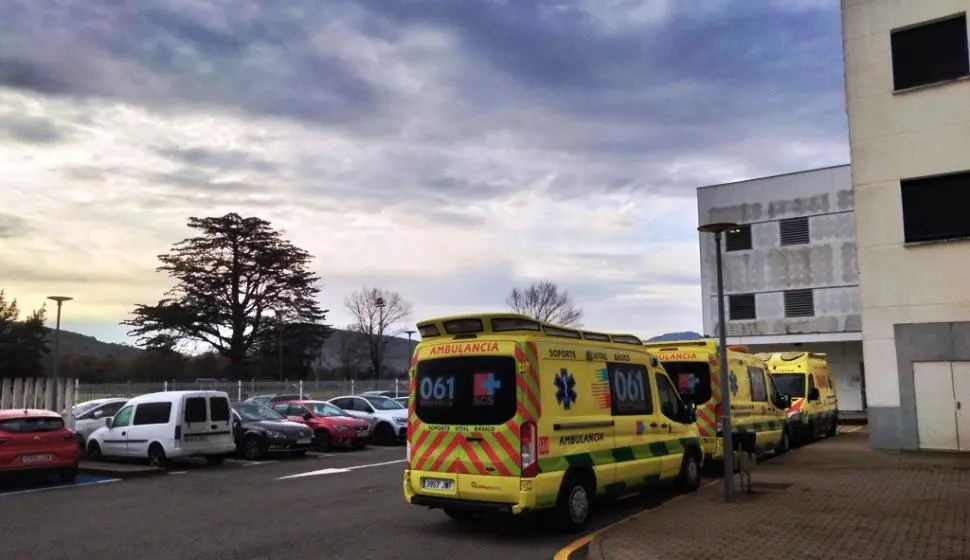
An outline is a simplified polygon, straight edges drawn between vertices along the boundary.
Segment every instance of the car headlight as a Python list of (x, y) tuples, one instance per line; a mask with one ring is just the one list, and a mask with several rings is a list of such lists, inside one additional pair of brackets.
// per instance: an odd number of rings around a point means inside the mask
[(350, 429), (350, 427), (345, 425), (335, 425), (334, 428), (337, 431), (346, 431)]
[(400, 425), (406, 425), (407, 423), (407, 418), (395, 417), (397, 418), (394, 418), (395, 423), (399, 424)]
[(267, 431), (267, 436), (271, 438), (278, 439), (284, 439), (287, 437), (285, 433), (278, 431)]

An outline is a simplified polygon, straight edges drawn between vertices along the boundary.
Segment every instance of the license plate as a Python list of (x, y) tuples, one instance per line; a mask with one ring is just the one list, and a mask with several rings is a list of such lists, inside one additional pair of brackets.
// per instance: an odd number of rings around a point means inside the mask
[(364, 437), (369, 435), (369, 431), (367, 430), (358, 430), (356, 433), (357, 436)]
[(312, 442), (312, 438), (301, 438), (297, 440), (298, 445), (299, 444), (309, 444)]
[(422, 478), (422, 489), (449, 491), (453, 488), (454, 482), (451, 480), (428, 478)]
[(37, 455), (28, 455), (20, 457), (23, 463), (31, 463), (49, 461), (54, 457), (50, 454), (39, 454)]
[(199, 442), (204, 440), (203, 436), (199, 435), (187, 435), (184, 439), (188, 442)]

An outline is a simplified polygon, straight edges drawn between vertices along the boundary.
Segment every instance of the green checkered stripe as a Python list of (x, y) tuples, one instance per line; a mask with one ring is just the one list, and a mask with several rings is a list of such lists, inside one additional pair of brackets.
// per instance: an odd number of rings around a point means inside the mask
[(696, 446), (700, 445), (700, 438), (681, 438), (660, 442), (655, 442), (647, 444), (621, 447), (590, 452), (585, 452), (555, 457), (540, 458), (538, 465), (540, 473), (547, 473), (564, 471), (572, 467), (598, 466), (602, 465), (648, 459), (683, 453), (686, 447), (692, 444)]
[(833, 416), (837, 416), (837, 411), (823, 411), (810, 414), (802, 413), (800, 418), (797, 422), (800, 424), (807, 425), (811, 421), (827, 420)]
[(756, 432), (754, 433), (769, 431), (777, 431), (783, 428), (785, 421), (781, 420), (773, 420), (766, 422), (761, 422), (739, 425), (734, 425), (734, 430), (740, 433)]

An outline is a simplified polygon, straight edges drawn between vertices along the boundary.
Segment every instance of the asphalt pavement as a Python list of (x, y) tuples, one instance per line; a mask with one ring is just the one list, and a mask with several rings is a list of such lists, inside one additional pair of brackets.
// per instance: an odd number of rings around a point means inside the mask
[[(462, 560), (552, 559), (561, 548), (582, 535), (559, 534), (541, 518), (485, 520), (460, 526), (440, 512), (405, 504), (402, 491), (403, 447), (372, 447), (364, 450), (323, 454), (310, 453), (307, 457), (257, 462), (233, 460), (217, 467), (194, 463), (154, 477), (123, 480), (81, 478), (75, 487), (0, 488), (0, 558), (60, 559), (221, 560), (261, 560), (274, 559), (423, 560), (461, 556)], [(598, 504), (591, 532), (648, 507), (656, 507), (671, 496), (670, 491), (659, 491), (645, 496)]]

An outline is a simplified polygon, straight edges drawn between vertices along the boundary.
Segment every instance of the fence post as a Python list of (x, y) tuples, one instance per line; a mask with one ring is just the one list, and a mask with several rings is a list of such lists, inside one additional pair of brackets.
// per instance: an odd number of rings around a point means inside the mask
[(73, 389), (72, 406), (77, 403), (80, 396), (79, 379), (75, 377), (73, 385)]
[(237, 380), (237, 401), (242, 401), (242, 380), (240, 379), (241, 380)]
[(395, 384), (395, 389), (394, 387), (395, 393), (395, 397), (399, 397), (399, 391), (400, 379), (395, 378), (394, 382)]
[(355, 389), (355, 380), (353, 379), (351, 379), (351, 389), (350, 393), (351, 395), (355, 395), (356, 394)]
[(166, 392), (168, 391), (168, 381), (166, 380), (167, 381), (163, 381), (163, 391)]
[(299, 390), (300, 400), (303, 400), (304, 390), (304, 381), (301, 379), (299, 382)]

